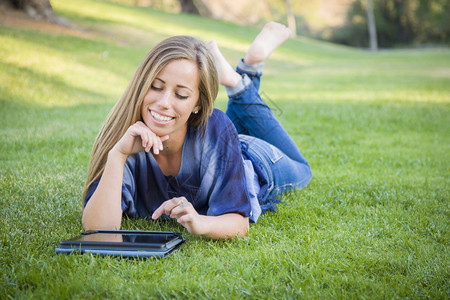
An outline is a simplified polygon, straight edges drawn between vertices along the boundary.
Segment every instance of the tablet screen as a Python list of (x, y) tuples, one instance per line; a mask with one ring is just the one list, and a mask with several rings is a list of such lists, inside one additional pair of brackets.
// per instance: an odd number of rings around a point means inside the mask
[(127, 231), (115, 231), (97, 230), (99, 231), (86, 232), (74, 238), (62, 242), (63, 244), (70, 245), (97, 245), (102, 246), (109, 245), (114, 247), (114, 245), (118, 246), (133, 247), (150, 247), (165, 248), (173, 246), (173, 244), (177, 244), (183, 240), (180, 234), (169, 232), (148, 232), (142, 231), (133, 232)]
[(79, 236), (72, 240), (73, 241), (103, 242), (110, 243), (134, 243), (143, 244), (164, 244), (176, 238), (176, 236), (172, 234), (136, 234), (120, 233), (116, 234), (110, 233), (92, 233), (90, 234), (84, 234)]

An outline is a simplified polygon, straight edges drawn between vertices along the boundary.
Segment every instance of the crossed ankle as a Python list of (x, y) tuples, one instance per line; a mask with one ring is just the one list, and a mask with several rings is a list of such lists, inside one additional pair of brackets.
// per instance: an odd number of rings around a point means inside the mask
[(245, 62), (245, 59), (241, 59), (238, 64), (237, 67), (239, 69), (247, 73), (249, 73), (253, 75), (261, 75), (263, 71), (264, 65), (264, 63), (254, 64), (249, 64)]

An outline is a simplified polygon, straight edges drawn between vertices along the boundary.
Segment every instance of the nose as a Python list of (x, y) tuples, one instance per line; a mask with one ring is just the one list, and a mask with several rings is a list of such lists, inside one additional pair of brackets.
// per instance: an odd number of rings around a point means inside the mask
[(168, 109), (170, 106), (171, 99), (170, 96), (170, 92), (168, 91), (164, 91), (166, 92), (162, 93), (160, 99), (159, 97), (158, 105), (159, 105), (161, 109)]

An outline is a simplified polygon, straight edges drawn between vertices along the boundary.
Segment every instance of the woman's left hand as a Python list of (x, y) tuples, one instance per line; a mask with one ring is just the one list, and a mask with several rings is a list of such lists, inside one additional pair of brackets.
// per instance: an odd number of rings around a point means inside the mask
[(184, 197), (179, 197), (177, 198), (173, 198), (164, 202), (152, 215), (152, 219), (155, 220), (162, 216), (164, 214), (168, 215), (171, 218), (177, 219), (177, 222), (187, 229), (190, 234), (200, 235), (204, 233), (201, 223), (202, 216), (198, 214), (198, 213), (190, 202)]

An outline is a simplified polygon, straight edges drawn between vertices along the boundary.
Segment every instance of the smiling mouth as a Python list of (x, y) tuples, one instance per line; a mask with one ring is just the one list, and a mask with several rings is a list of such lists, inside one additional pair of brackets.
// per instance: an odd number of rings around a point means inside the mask
[(154, 119), (160, 122), (167, 122), (175, 118), (171, 117), (163, 116), (153, 111), (150, 111), (151, 115), (155, 118)]

